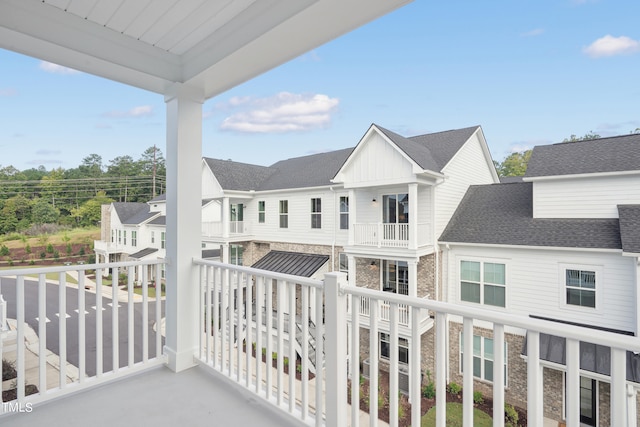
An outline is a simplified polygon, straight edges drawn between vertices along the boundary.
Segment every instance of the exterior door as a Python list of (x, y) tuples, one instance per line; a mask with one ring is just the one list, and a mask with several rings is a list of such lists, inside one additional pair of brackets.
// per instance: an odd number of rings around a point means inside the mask
[(583, 425), (596, 426), (596, 397), (597, 381), (589, 378), (581, 377), (580, 380), (580, 421)]

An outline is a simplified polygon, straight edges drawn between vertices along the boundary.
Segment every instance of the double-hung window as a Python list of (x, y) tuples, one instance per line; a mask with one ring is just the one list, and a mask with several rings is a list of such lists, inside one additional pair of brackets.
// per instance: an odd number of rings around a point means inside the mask
[[(494, 356), (494, 348), (493, 339), (491, 338), (474, 335), (473, 338), (473, 376), (484, 381), (493, 382)], [(463, 372), (464, 336), (461, 332), (460, 337), (460, 371)], [(507, 344), (505, 341), (503, 350), (504, 352), (504, 369), (505, 387), (507, 384)]]
[(339, 200), (340, 218), (340, 229), (345, 230), (349, 228), (349, 198), (346, 196), (341, 196)]
[(243, 265), (243, 246), (239, 245), (230, 245), (230, 264), (237, 265)]
[(258, 201), (258, 222), (261, 223), (265, 223), (266, 212), (265, 209), (265, 201)]
[(155, 232), (153, 231), (151, 231), (151, 244), (154, 244), (155, 242)]
[(279, 203), (279, 227), (282, 228), (288, 228), (288, 200), (280, 200)]
[[(404, 338), (398, 338), (398, 359), (399, 363), (405, 364), (409, 364), (409, 347), (408, 340)], [(381, 358), (389, 360), (391, 355), (391, 350), (390, 335), (385, 333), (380, 333), (380, 354)]]
[(311, 228), (316, 229), (321, 229), (321, 198), (311, 198)]
[(131, 234), (131, 243), (133, 247), (136, 247), (137, 245), (137, 231), (133, 230)]
[(460, 297), (462, 301), (478, 303), (488, 305), (502, 307), (506, 307), (506, 283), (505, 264), (463, 260), (460, 264)]
[(565, 274), (566, 296), (566, 304), (591, 308), (596, 308), (596, 271), (576, 269), (566, 269)]
[(161, 249), (165, 249), (166, 246), (165, 241), (165, 232), (161, 232)]

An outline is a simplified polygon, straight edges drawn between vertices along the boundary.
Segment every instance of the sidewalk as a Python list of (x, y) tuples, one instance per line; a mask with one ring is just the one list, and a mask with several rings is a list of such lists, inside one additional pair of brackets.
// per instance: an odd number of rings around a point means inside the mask
[[(39, 340), (37, 334), (26, 322), (24, 335), (25, 341), (25, 384), (35, 385), (42, 392), (39, 382), (39, 376), (40, 372), (39, 365), (40, 358), (39, 353)], [(7, 319), (9, 330), (3, 338), (2, 347), (2, 359), (15, 363), (17, 356), (17, 344), (16, 319)], [(60, 357), (49, 350), (46, 350), (46, 362), (45, 366), (46, 372), (46, 388), (51, 389), (59, 387), (60, 383)], [(68, 384), (78, 380), (79, 374), (78, 368), (67, 362), (66, 369), (66, 383)], [(15, 378), (2, 382), (2, 391), (9, 390), (15, 381)]]

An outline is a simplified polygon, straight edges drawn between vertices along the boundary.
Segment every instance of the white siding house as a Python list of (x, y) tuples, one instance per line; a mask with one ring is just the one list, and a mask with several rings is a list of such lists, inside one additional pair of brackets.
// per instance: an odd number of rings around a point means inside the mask
[[(460, 305), (526, 316), (559, 324), (576, 325), (593, 330), (602, 330), (630, 337), (639, 335), (640, 221), (640, 134), (535, 147), (525, 177), (519, 182), (470, 187), (440, 238), (446, 266), (443, 278), (446, 300)], [(580, 341), (580, 378), (570, 386), (579, 388), (582, 425), (610, 425), (610, 348), (594, 343)], [(545, 417), (564, 420), (566, 340), (546, 335), (540, 345), (540, 357), (545, 365)], [(527, 374), (523, 359), (527, 354), (525, 346), (526, 329), (510, 329), (506, 339), (506, 400), (523, 406), (527, 394), (523, 387)], [(478, 351), (478, 360), (488, 360), (481, 347), (483, 342), (493, 339), (487, 325), (476, 321), (474, 332), (474, 352)], [(627, 370), (629, 405), (636, 414), (636, 392), (640, 387), (640, 373), (635, 367)], [(491, 383), (480, 368), (473, 369), (480, 390)], [(455, 381), (461, 374), (458, 357), (453, 356), (449, 371)], [(636, 354), (627, 351), (627, 367), (640, 366), (640, 360)], [(451, 319), (451, 330), (460, 338), (461, 319)], [(462, 349), (455, 337), (451, 349), (455, 356)]]

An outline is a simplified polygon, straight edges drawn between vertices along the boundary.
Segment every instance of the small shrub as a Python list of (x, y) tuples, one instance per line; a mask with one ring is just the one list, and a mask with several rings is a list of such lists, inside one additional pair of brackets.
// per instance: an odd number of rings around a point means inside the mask
[(44, 260), (45, 259), (47, 254), (45, 253), (47, 252), (43, 251), (40, 254), (40, 258)]
[(85, 249), (83, 245), (81, 248), (80, 246), (79, 255), (83, 256), (84, 254), (85, 256)]
[(30, 265), (35, 265), (35, 261), (34, 259), (30, 259), (29, 264)]
[(72, 251), (72, 245), (69, 243), (67, 243), (66, 246), (66, 252), (67, 256), (71, 255)]
[(13, 261), (9, 256), (8, 261), (8, 266), (14, 266), (14, 262)]
[(505, 425), (511, 427), (515, 427), (518, 425), (519, 417), (517, 412), (513, 406), (505, 403)]
[(17, 376), (17, 372), (15, 368), (15, 363), (4, 359), (2, 361), (2, 381), (10, 380), (16, 378)]
[(428, 370), (427, 369), (426, 373), (428, 381), (426, 385), (423, 386), (422, 391), (422, 396), (426, 398), (431, 399), (435, 398), (436, 394), (436, 391), (434, 383), (432, 380), (430, 371)]
[(484, 402), (482, 392), (478, 391), (474, 391), (473, 395), (473, 399), (475, 404), (480, 404)]
[(459, 395), (462, 389), (461, 386), (456, 383), (453, 382), (449, 384), (447, 388), (448, 392), (454, 395)]
[(30, 244), (26, 244), (25, 249), (26, 253), (29, 254), (33, 251), (32, 250)]
[(46, 248), (46, 252), (52, 254), (54, 251), (53, 245), (50, 243), (48, 244), (47, 244)]
[(6, 256), (10, 255), (10, 253), (9, 249), (6, 245), (2, 244), (0, 247), (0, 256)]
[(53, 256), (55, 260), (59, 260), (60, 255), (58, 250), (54, 250), (53, 252)]

